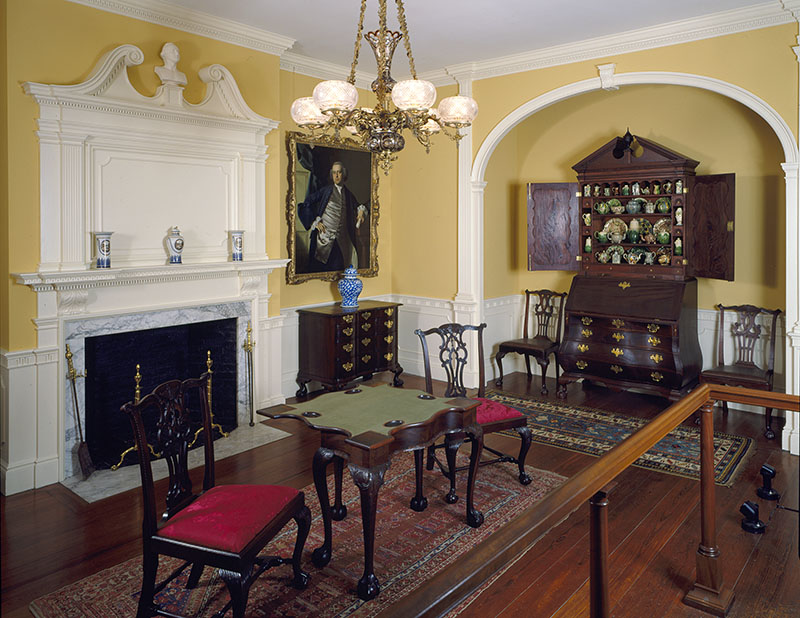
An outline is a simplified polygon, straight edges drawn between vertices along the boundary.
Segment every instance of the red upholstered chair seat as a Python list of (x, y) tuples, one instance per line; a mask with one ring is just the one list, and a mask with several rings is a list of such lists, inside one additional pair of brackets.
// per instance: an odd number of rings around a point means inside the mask
[(477, 420), (478, 424), (482, 424), (514, 418), (524, 417), (522, 413), (515, 409), (495, 401), (480, 397), (477, 397), (473, 399), (481, 402), (476, 412)]
[(272, 485), (225, 485), (211, 488), (188, 506), (177, 513), (158, 532), (158, 536), (192, 544), (238, 553), (299, 493), (295, 488)]

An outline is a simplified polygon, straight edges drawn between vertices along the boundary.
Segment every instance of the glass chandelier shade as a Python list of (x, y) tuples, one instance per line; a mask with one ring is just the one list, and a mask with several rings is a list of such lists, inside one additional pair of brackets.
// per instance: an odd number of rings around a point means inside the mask
[(295, 123), (304, 127), (320, 127), (324, 126), (328, 119), (327, 115), (322, 114), (312, 97), (303, 97), (295, 100), (290, 109), (290, 114)]
[(427, 111), (434, 103), (436, 99), (436, 90), (434, 85), (430, 81), (415, 79), (398, 81), (393, 87), (391, 93), (392, 100), (397, 108), (406, 111)]
[(439, 104), (438, 111), (441, 121), (448, 126), (460, 128), (468, 126), (473, 122), (477, 115), (478, 109), (477, 103), (472, 98), (458, 95), (442, 99)]
[[(291, 108), (291, 117), (299, 126), (310, 130), (312, 135), (333, 133), (334, 141), (339, 141), (342, 128), (367, 149), (378, 155), (378, 162), (387, 174), (405, 144), (404, 131), (409, 130), (429, 153), (432, 134), (443, 133), (456, 142), (463, 136), (459, 130), (470, 126), (477, 114), (478, 106), (472, 98), (464, 96), (446, 97), (435, 109), (436, 89), (431, 82), (417, 78), (405, 17), (404, 0), (396, 0), (400, 32), (389, 31), (386, 25), (386, 0), (378, 0), (379, 30), (362, 33), (367, 0), (362, 0), (353, 59), (348, 80), (325, 80), (314, 87), (313, 96), (296, 99)], [(373, 108), (357, 108), (358, 95), (355, 85), (359, 51), (362, 38), (370, 44), (378, 65), (377, 79), (371, 85), (378, 100)], [(395, 48), (401, 40), (404, 41), (412, 79), (395, 82), (390, 73), (392, 58)]]
[(319, 83), (313, 90), (313, 99), (320, 111), (324, 113), (329, 112), (350, 111), (356, 106), (358, 99), (358, 94), (355, 86), (345, 81), (337, 80), (328, 80)]

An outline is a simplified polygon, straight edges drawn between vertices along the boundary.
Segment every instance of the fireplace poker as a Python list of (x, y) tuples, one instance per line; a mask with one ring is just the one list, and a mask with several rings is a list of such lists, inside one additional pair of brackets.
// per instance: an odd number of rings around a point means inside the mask
[(252, 332), (251, 323), (248, 321), (246, 339), (243, 347), (246, 354), (246, 361), (248, 377), (249, 404), (250, 410), (250, 419), (249, 426), (254, 427), (254, 392), (253, 383), (254, 379), (253, 360), (252, 354), (255, 343), (252, 337)]
[(75, 418), (79, 436), (78, 455), (79, 463), (84, 479), (87, 479), (95, 470), (87, 444), (84, 439), (76, 387), (76, 379), (79, 377), (87, 377), (85, 372), (78, 374), (75, 370), (72, 359), (73, 357), (69, 344), (66, 344), (66, 352), (65, 356), (68, 364), (68, 379), (70, 380), (73, 397), (75, 414)]

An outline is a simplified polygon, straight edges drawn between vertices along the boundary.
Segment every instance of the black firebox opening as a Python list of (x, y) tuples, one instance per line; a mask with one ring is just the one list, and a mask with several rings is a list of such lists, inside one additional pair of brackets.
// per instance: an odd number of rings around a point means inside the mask
[[(85, 385), (86, 439), (93, 462), (98, 469), (109, 468), (119, 462), (121, 454), (134, 444), (130, 423), (126, 415), (120, 411), (121, 405), (134, 399), (136, 366), (140, 364), (141, 384), (141, 397), (145, 396), (161, 383), (174, 379), (196, 378), (206, 371), (207, 352), (211, 350), (212, 368), (212, 410), (215, 423), (219, 423), (226, 432), (236, 428), (237, 388), (236, 358), (237, 354), (236, 331), (237, 320), (233, 318), (87, 338), (85, 344), (87, 377)], [(138, 460), (135, 453), (131, 453), (123, 460), (123, 465), (135, 464)], [(154, 419), (144, 419), (148, 436), (153, 430)], [(213, 430), (214, 440), (220, 436), (219, 430)], [(200, 418), (192, 420), (200, 428)], [(199, 438), (195, 446), (204, 443)]]

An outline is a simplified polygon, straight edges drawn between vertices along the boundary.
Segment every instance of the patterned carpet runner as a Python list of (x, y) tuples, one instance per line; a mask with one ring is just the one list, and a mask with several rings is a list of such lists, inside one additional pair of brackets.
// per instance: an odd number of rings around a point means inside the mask
[[(310, 559), (310, 552), (322, 543), (322, 524), (313, 484), (303, 488), (314, 519), (305, 550), (303, 566), (311, 575), (310, 588), (299, 592), (287, 585), (291, 575), (291, 566), (273, 568), (256, 580), (250, 592), (246, 615), (257, 617), (275, 616), (356, 617), (374, 616), (448, 566), (563, 482), (565, 478), (557, 474), (528, 467), (533, 482), (527, 486), (519, 485), (515, 465), (503, 464), (482, 467), (476, 480), (475, 505), (484, 513), (485, 522), (479, 529), (472, 529), (465, 522), (465, 502), (463, 496), (467, 473), (459, 474), (459, 501), (451, 506), (442, 501), (449, 484), (439, 472), (425, 472), (425, 492), (430, 504), (424, 513), (416, 513), (409, 508), (409, 500), (414, 494), (413, 457), (408, 452), (394, 458), (379, 496), (376, 532), (375, 570), (381, 584), (381, 595), (366, 604), (355, 595), (355, 586), (363, 571), (363, 542), (358, 491), (349, 478), (345, 478), (343, 498), (349, 513), (345, 520), (333, 523), (333, 560), (323, 569), (314, 568)], [(36, 618), (98, 617), (111, 618), (135, 616), (141, 582), (141, 558), (135, 558), (34, 600), (29, 607)], [(190, 591), (184, 589), (188, 572), (170, 584), (156, 599), (170, 612), (208, 618), (228, 600), (227, 591), (216, 573), (207, 567), (199, 587)], [(291, 556), (296, 528), (291, 525), (265, 549), (268, 554)], [(160, 576), (178, 562), (162, 557), (159, 570)]]
[[(526, 415), (534, 442), (597, 456), (602, 455), (647, 423), (647, 419), (638, 418), (590, 408), (569, 405), (534, 397), (527, 397), (495, 390), (487, 392), (486, 397), (517, 409)], [(700, 453), (699, 428), (680, 425), (634, 463), (636, 466), (688, 478), (700, 479), (699, 461)], [(714, 436), (715, 460), (715, 480), (718, 485), (730, 486), (743, 462), (752, 451), (753, 439), (715, 431)], [(517, 432), (509, 431), (508, 435), (518, 437)]]

